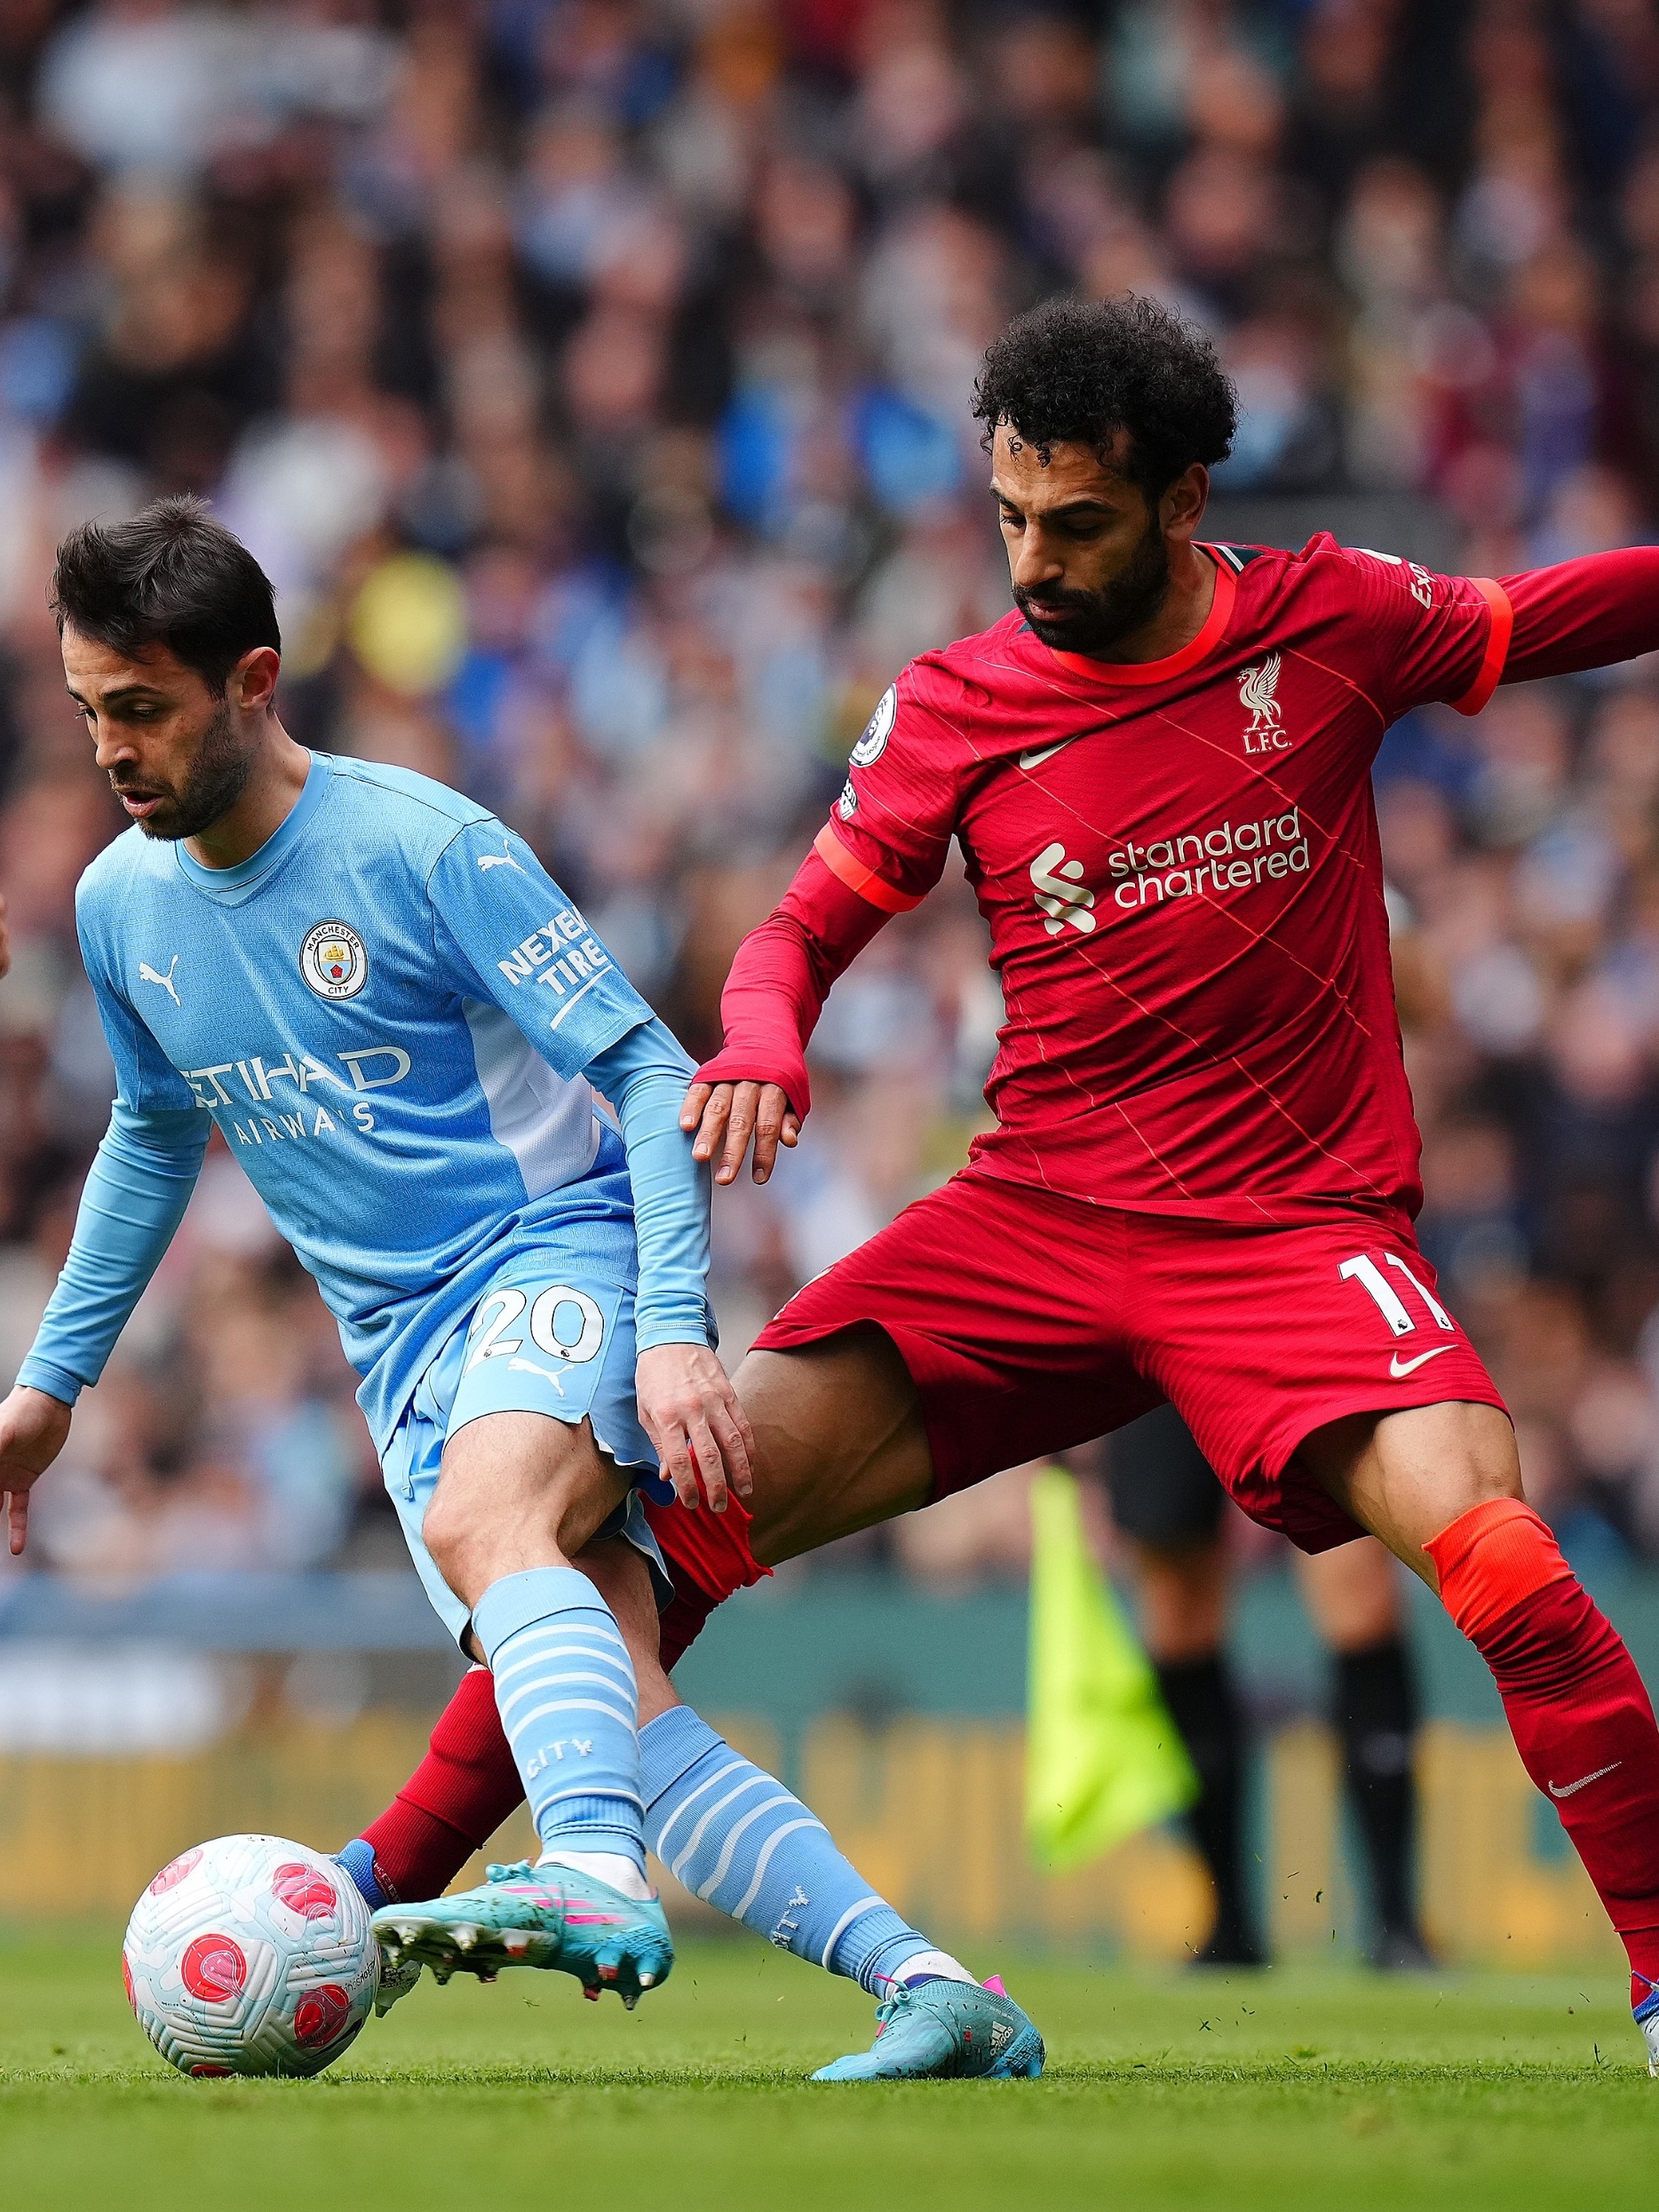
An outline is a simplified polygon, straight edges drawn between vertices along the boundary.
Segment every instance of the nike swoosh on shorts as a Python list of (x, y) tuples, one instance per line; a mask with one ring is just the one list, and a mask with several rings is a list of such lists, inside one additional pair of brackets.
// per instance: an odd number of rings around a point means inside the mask
[(1601, 1769), (1596, 1770), (1565, 1786), (1558, 1786), (1552, 1781), (1548, 1785), (1552, 1796), (1559, 1800), (1565, 1799), (1577, 1793), (1592, 1782), (1607, 1775), (1622, 1765), (1622, 1762), (1615, 1762)]
[(1396, 1353), (1392, 1358), (1389, 1373), (1393, 1379), (1403, 1379), (1431, 1360), (1456, 1348), (1454, 1345), (1441, 1345), (1403, 1363)]

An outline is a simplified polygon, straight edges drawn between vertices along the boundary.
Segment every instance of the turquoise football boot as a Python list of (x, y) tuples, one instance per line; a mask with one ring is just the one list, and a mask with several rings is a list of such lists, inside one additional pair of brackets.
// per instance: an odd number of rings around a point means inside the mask
[(1033, 2022), (1007, 1994), (998, 1976), (981, 1985), (933, 1978), (911, 1988), (900, 1985), (877, 2007), (878, 2027), (871, 2050), (841, 2058), (812, 2075), (818, 2081), (903, 2080), (1035, 2078), (1042, 2074), (1045, 2058), (1044, 2040)]
[(658, 1899), (631, 1900), (593, 1876), (556, 1864), (536, 1866), (527, 1862), (489, 1866), (484, 1887), (416, 1905), (390, 1904), (375, 1914), (372, 1925), (385, 1963), (397, 1970), (413, 1960), (427, 1965), (441, 1984), (459, 1969), (492, 1982), (504, 1966), (524, 1966), (569, 1972), (582, 1982), (584, 1995), (596, 2000), (607, 1989), (614, 1990), (631, 2010), (642, 1993), (665, 1980), (673, 1964), (672, 1938)]

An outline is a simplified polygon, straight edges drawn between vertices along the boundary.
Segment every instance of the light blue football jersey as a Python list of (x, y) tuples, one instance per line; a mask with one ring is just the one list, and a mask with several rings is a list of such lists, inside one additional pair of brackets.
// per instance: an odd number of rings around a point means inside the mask
[(631, 1278), (634, 1248), (625, 1154), (582, 1070), (652, 1014), (576, 910), (520, 841), (480, 806), (406, 770), (317, 754), (298, 803), (262, 849), (238, 868), (207, 870), (183, 848), (129, 830), (88, 868), (76, 899), (81, 945), (116, 1062), (120, 1101), (140, 1114), (210, 1115), (334, 1312), (377, 1446), (383, 1447), (425, 1365), (480, 1296), (513, 1244), (575, 1224)]

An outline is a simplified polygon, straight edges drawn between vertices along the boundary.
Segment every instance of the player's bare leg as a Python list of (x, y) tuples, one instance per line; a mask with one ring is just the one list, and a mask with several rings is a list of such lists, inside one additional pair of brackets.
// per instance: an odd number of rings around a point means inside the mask
[(891, 1338), (875, 1327), (845, 1331), (798, 1350), (750, 1352), (734, 1378), (756, 1438), (750, 1542), (757, 1560), (770, 1566), (926, 1504), (932, 1494), (932, 1460), (918, 1393)]
[(631, 1487), (598, 1448), (588, 1421), (574, 1426), (539, 1413), (504, 1410), (467, 1421), (448, 1440), (423, 1537), (443, 1579), (473, 1615), (471, 1642), (491, 1667), (503, 1726), (524, 1782), (544, 1849), (537, 1864), (492, 1867), (486, 1887), (456, 1897), (384, 1907), (374, 1924), (393, 1967), (418, 1957), (444, 1979), (459, 1966), (489, 1979), (505, 1964), (555, 1968), (575, 1974), (590, 1996), (610, 1985), (631, 2005), (671, 1970), (673, 1948), (660, 1906), (645, 1882), (635, 1670), (615, 1618), (594, 1582), (573, 1564)]
[(441, 1479), (423, 1531), (429, 1549), (453, 1591), (471, 1607), (492, 1584), (508, 1575), (543, 1567), (568, 1567), (628, 1493), (629, 1483), (599, 1450), (587, 1422), (576, 1428), (534, 1412), (498, 1412), (472, 1421), (451, 1438), (444, 1450)]
[(1544, 1523), (1525, 1504), (1512, 1428), (1496, 1408), (1459, 1401), (1382, 1415), (1355, 1415), (1319, 1430), (1303, 1443), (1298, 1459), (1336, 1500), (1427, 1583), (1491, 1667), (1523, 1762), (1536, 1785), (1552, 1799), (1631, 1958), (1633, 2008), (1648, 2044), (1650, 2070), (1659, 2073), (1659, 1734), (1647, 1691), (1624, 1645), (1578, 1584)]

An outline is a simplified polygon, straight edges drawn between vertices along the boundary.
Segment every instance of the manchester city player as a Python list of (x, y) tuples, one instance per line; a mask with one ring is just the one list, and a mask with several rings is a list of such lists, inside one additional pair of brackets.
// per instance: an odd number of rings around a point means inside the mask
[(0, 1422), (0, 1498), (9, 1494), (12, 1550), (24, 1549), (31, 1486), (63, 1446), (78, 1390), (94, 1381), (176, 1229), (216, 1125), (334, 1310), (417, 1567), (451, 1632), (493, 1668), (496, 1705), (544, 1848), (538, 1865), (496, 1869), (484, 1890), (411, 1906), (382, 1890), (372, 1849), (354, 1844), (341, 1858), (377, 1914), (388, 2003), (429, 1963), (493, 1976), (507, 1963), (560, 1968), (631, 2004), (671, 1965), (669, 1933), (643, 1874), (642, 1798), (658, 1848), (705, 1898), (893, 2004), (931, 2005), (925, 2072), (1040, 2072), (1036, 2031), (873, 1891), (804, 1805), (678, 1704), (638, 1731), (638, 1687), (617, 1617), (642, 1650), (667, 1579), (639, 1492), (691, 1506), (748, 1485), (750, 1434), (708, 1341), (706, 1180), (677, 1120), (689, 1063), (528, 848), (480, 808), (420, 776), (310, 754), (290, 740), (272, 709), (280, 643), (268, 583), (250, 554), (193, 500), (167, 500), (119, 528), (78, 529), (60, 545), (53, 590), (69, 688), (134, 828), (96, 860), (80, 886), (76, 919), (120, 1086), (61, 1279)]
[(687, 1503), (748, 1475), (748, 1426), (709, 1341), (706, 1182), (676, 1121), (689, 1062), (528, 847), (482, 809), (417, 774), (307, 752), (274, 712), (280, 643), (269, 584), (250, 555), (194, 501), (172, 499), (115, 529), (83, 525), (60, 546), (53, 593), (68, 688), (133, 827), (90, 866), (76, 898), (81, 945), (119, 1075), (111, 1123), (85, 1188), (72, 1253), (0, 1423), (0, 1491), (9, 1492), (12, 1551), (24, 1548), (30, 1487), (63, 1446), (78, 1391), (95, 1379), (181, 1216), (216, 1126), (334, 1311), (410, 1548), (435, 1606), (466, 1649), (493, 1667), (500, 1710), (542, 1838), (544, 1859), (477, 1914), (508, 1957), (566, 1969), (632, 2002), (671, 1967), (670, 1931), (646, 1880), (635, 1675), (610, 1606), (574, 1560), (587, 1552), (624, 1592), (662, 1569), (638, 1496), (663, 1472)]

